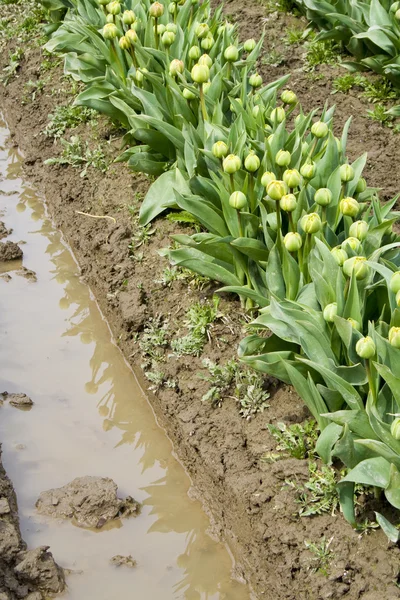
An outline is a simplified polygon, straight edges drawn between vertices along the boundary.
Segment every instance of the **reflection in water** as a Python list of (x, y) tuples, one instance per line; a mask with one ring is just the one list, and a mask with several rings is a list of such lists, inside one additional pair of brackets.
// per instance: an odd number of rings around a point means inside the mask
[[(44, 205), (33, 190), (20, 181), (21, 171), (21, 158), (17, 149), (13, 148), (6, 153), (0, 151), (0, 171), (5, 168), (6, 178), (1, 180), (1, 189), (8, 202), (9, 212), (17, 210), (16, 219), (29, 219), (25, 236), (28, 249), (40, 235), (48, 240), (45, 252), (50, 261), (46, 273), (38, 278), (38, 286), (43, 285), (43, 298), (51, 288), (53, 295), (56, 284), (58, 298), (55, 305), (42, 307), (57, 313), (58, 324), (62, 324), (61, 338), (64, 344), (73, 343), (73, 351), (63, 344), (62, 349), (66, 361), (72, 361), (76, 346), (74, 340), (78, 339), (90, 352), (90, 377), (82, 380), (83, 388), (78, 413), (73, 415), (78, 424), (78, 431), (91, 425), (85, 425), (87, 415), (93, 408), (92, 397), (97, 404), (98, 413), (102, 420), (104, 434), (97, 428), (93, 440), (93, 452), (96, 452), (96, 443), (103, 435), (112, 436), (114, 451), (129, 450), (132, 464), (127, 462), (119, 469), (125, 471), (136, 461), (143, 484), (139, 487), (143, 500), (143, 515), (137, 519), (137, 527), (147, 519), (144, 534), (149, 537), (138, 542), (146, 546), (153, 539), (158, 541), (153, 549), (152, 578), (163, 589), (162, 600), (172, 598), (191, 600), (245, 600), (249, 598), (248, 589), (231, 578), (232, 560), (226, 548), (208, 535), (209, 521), (198, 502), (189, 499), (190, 480), (174, 457), (169, 439), (156, 423), (153, 413), (116, 346), (111, 341), (109, 330), (101, 315), (88, 287), (80, 280), (77, 268), (69, 250), (64, 246), (61, 236), (46, 216)], [(161, 596), (155, 596), (149, 589), (139, 590), (141, 600), (161, 600)], [(165, 559), (159, 552), (165, 552), (159, 534), (172, 536)], [(166, 560), (175, 565), (163, 572), (158, 563)], [(78, 452), (80, 441), (78, 437), (70, 442)], [(95, 538), (100, 546), (105, 535), (112, 535), (105, 532)], [(45, 327), (44, 321), (42, 334), (45, 340), (51, 333)], [(116, 535), (124, 536), (128, 526), (124, 525)], [(38, 264), (27, 266), (37, 269), (44, 259), (38, 256)], [(136, 594), (132, 597), (127, 586), (125, 598), (138, 598)], [(37, 463), (29, 465), (31, 470), (37, 471), (40, 467)], [(18, 188), (18, 198), (8, 194)], [(66, 528), (60, 528), (57, 535), (62, 536)], [(66, 401), (66, 405), (73, 410), (72, 402)], [(35, 231), (31, 231), (32, 220), (35, 221)], [(29, 464), (29, 460), (22, 463), (23, 469)], [(120, 454), (116, 454), (114, 460), (118, 462)]]

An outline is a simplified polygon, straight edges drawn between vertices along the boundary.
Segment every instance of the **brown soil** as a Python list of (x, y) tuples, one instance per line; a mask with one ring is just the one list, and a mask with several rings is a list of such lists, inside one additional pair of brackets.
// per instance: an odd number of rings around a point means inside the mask
[(4, 242), (0, 242), (0, 261), (9, 261), (18, 259), (22, 257), (23, 253), (20, 247), (15, 243), (11, 241)]
[[(250, 421), (243, 419), (234, 400), (226, 398), (217, 410), (201, 400), (209, 385), (197, 375), (203, 373), (202, 360), (205, 356), (223, 364), (234, 355), (245, 321), (237, 301), (224, 297), (219, 307), (226, 316), (215, 323), (202, 358), (172, 356), (170, 347), (166, 347), (161, 367), (166, 379), (176, 380), (176, 389), (163, 387), (150, 397), (156, 413), (174, 442), (176, 450), (238, 559), (258, 598), (275, 598), (279, 600), (357, 599), (370, 600), (399, 598), (399, 549), (389, 545), (381, 530), (358, 536), (339, 514), (299, 518), (295, 491), (284, 483), (288, 480), (303, 482), (308, 478), (308, 462), (286, 458), (270, 465), (259, 460), (265, 452), (274, 450), (275, 444), (266, 427), (268, 421), (302, 422), (307, 416), (307, 410), (291, 389), (271, 381), (265, 382), (271, 394), (270, 408)], [(185, 334), (185, 311), (195, 301), (210, 298), (215, 288), (209, 285), (201, 291), (183, 281), (174, 281), (168, 287), (158, 282), (167, 263), (157, 252), (169, 244), (169, 235), (178, 229), (169, 222), (161, 219), (155, 223), (156, 232), (132, 255), (129, 248), (135, 229), (128, 209), (149, 186), (145, 176), (133, 177), (122, 164), (113, 165), (104, 175), (90, 168), (85, 179), (70, 167), (45, 167), (42, 161), (59, 153), (60, 148), (41, 134), (55, 105), (69, 100), (67, 83), (61, 77), (61, 68), (52, 71), (51, 82), (32, 102), (20, 105), (26, 82), (40, 77), (41, 52), (36, 48), (27, 53), (18, 77), (5, 88), (0, 88), (0, 105), (5, 113), (13, 140), (24, 152), (26, 177), (44, 193), (54, 221), (62, 229), (78, 259), (83, 275), (93, 290), (125, 355), (138, 372), (142, 361), (137, 342), (147, 321), (158, 316), (169, 323), (169, 332), (175, 336)], [(371, 148), (367, 177), (372, 184), (382, 185), (385, 196), (393, 195), (399, 186), (400, 174), (396, 168), (397, 140), (389, 131), (360, 117), (355, 117), (349, 146), (352, 157)], [(264, 73), (264, 78), (275, 78), (287, 71), (294, 70), (292, 86), (307, 108), (322, 106), (329, 92), (328, 85), (310, 82), (300, 70), (300, 49), (292, 49), (285, 65)], [(263, 11), (258, 5), (235, 0), (227, 4), (227, 11), (240, 20), (244, 37), (256, 36), (262, 26)], [(319, 544), (323, 538), (330, 543), (331, 556), (327, 574), (318, 572), (319, 562), (305, 546), (305, 540)], [(337, 95), (337, 126), (342, 125), (349, 114), (361, 110), (358, 98)], [(266, 45), (280, 40), (288, 22), (288, 17), (279, 16), (267, 21)], [(119, 134), (101, 121), (96, 129), (100, 139), (113, 139)], [(79, 215), (76, 211), (115, 217), (116, 222)], [(94, 133), (81, 126), (76, 132), (83, 138)], [(366, 511), (364, 517), (373, 518), (373, 513)], [(109, 145), (112, 157), (115, 143)]]

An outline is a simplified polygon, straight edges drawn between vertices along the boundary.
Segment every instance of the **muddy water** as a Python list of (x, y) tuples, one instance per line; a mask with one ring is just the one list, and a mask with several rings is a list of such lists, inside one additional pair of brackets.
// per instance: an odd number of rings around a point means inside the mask
[[(0, 391), (27, 393), (36, 403), (30, 411), (22, 411), (5, 404), (0, 408), (0, 430), (5, 466), (15, 486), (19, 503), (22, 534), (29, 546), (49, 545), (60, 565), (74, 571), (68, 578), (68, 590), (64, 597), (69, 600), (170, 600), (246, 600), (250, 598), (248, 588), (232, 578), (233, 563), (227, 548), (207, 534), (210, 523), (199, 502), (189, 498), (190, 479), (173, 455), (171, 443), (156, 421), (152, 411), (135, 378), (116, 345), (89, 289), (81, 280), (72, 254), (46, 214), (44, 202), (21, 178), (21, 157), (17, 149), (8, 147), (6, 126), (0, 120), (0, 217), (13, 232), (8, 239), (23, 243), (23, 265), (36, 273), (37, 281), (24, 277), (19, 264), (0, 279)], [(118, 484), (120, 496), (130, 495), (144, 504), (140, 517), (115, 522), (105, 530), (98, 532), (83, 530), (66, 521), (58, 522), (36, 514), (34, 504), (41, 491), (64, 484), (82, 475), (109, 476)], [(132, 555), (137, 562), (137, 568), (115, 567), (108, 562), (115, 554)]]

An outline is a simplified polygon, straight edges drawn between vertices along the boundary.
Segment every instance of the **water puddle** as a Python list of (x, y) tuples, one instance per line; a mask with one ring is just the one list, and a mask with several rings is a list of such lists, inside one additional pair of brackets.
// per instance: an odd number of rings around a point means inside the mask
[[(0, 439), (3, 444), (4, 463), (18, 495), (22, 535), (30, 547), (49, 544), (58, 563), (77, 572), (68, 576), (68, 590), (63, 597), (69, 600), (97, 599), (184, 600), (250, 600), (249, 589), (232, 578), (232, 559), (225, 545), (215, 541), (207, 532), (210, 523), (199, 502), (189, 498), (190, 480), (172, 452), (171, 442), (160, 427), (132, 372), (115, 344), (90, 290), (81, 280), (72, 254), (46, 214), (44, 202), (21, 178), (21, 157), (17, 149), (6, 147), (8, 131), (0, 119), (0, 209), (7, 228), (14, 229), (9, 239), (23, 242), (23, 266), (36, 272), (37, 283), (10, 271), (11, 280), (0, 279), (0, 322), (2, 341), (0, 348), (0, 391), (24, 392), (35, 401), (31, 411), (22, 411), (5, 404), (0, 408)], [(144, 504), (140, 517), (115, 522), (112, 526), (98, 532), (81, 529), (66, 521), (58, 522), (36, 514), (34, 505), (41, 491), (64, 485), (76, 477), (94, 475), (111, 477), (118, 485), (120, 498), (130, 495)], [(113, 555), (132, 555), (138, 564), (134, 569), (110, 565)]]

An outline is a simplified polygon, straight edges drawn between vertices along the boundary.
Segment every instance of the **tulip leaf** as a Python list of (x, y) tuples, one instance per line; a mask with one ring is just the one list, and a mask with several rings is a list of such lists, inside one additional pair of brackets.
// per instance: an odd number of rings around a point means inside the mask
[(400, 540), (400, 530), (391, 523), (379, 512), (374, 512), (378, 523), (384, 532), (387, 537), (392, 543), (397, 544)]
[(185, 193), (190, 193), (187, 181), (178, 169), (175, 169), (162, 174), (151, 186), (140, 208), (140, 225), (146, 225), (167, 208), (173, 207), (178, 208), (174, 191)]
[(339, 439), (343, 431), (343, 427), (335, 423), (329, 423), (321, 433), (317, 441), (315, 449), (317, 453), (321, 458), (325, 464), (332, 465), (332, 450), (336, 443)]

